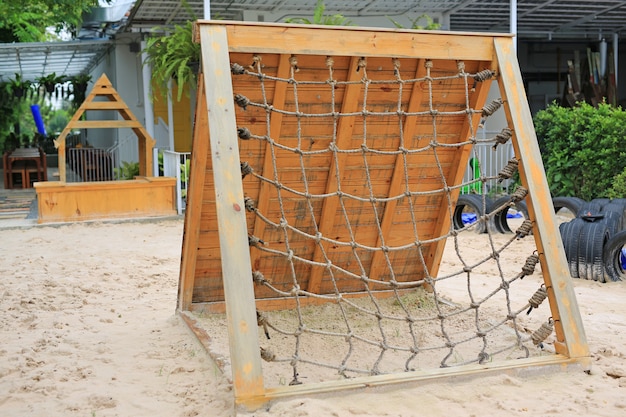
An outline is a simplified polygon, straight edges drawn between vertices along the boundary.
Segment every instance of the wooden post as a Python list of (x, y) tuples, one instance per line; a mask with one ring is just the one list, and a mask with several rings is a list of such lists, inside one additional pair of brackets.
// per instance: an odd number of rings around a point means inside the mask
[[(531, 218), (535, 219), (533, 231), (540, 258), (544, 279), (548, 291), (558, 342), (554, 344), (558, 352), (573, 358), (586, 357), (590, 355), (574, 291), (570, 281), (569, 273), (565, 260), (565, 255), (558, 228), (555, 222), (552, 202), (533, 125), (533, 121), (527, 101), (513, 43), (510, 38), (495, 38), (495, 49), (500, 71), (500, 91), (508, 109), (507, 118), (514, 133), (513, 140), (517, 155), (521, 155), (519, 166), (519, 170), (523, 183), (529, 190), (527, 198), (528, 207)], [(555, 311), (559, 317), (554, 316)]]
[(234, 391), (236, 402), (249, 404), (252, 397), (262, 396), (264, 390), (252, 276), (252, 271), (248, 241), (237, 132), (228, 46), (225, 27), (202, 25), (200, 29), (202, 52), (202, 62), (209, 120), (210, 143), (215, 187), (217, 216), (223, 280), (229, 331), (230, 352)]

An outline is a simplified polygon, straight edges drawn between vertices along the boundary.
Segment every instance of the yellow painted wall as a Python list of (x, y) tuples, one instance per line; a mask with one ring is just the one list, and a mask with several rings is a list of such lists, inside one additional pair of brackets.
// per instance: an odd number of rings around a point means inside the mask
[[(177, 89), (175, 81), (173, 84), (174, 99), (173, 104), (174, 128), (174, 143), (176, 152), (191, 152), (191, 145), (193, 132), (193, 128), (192, 124), (193, 116), (191, 99), (191, 95), (188, 87), (185, 88), (180, 101), (176, 101)], [(154, 123), (156, 124), (160, 116), (167, 124), (168, 120), (167, 101), (156, 90), (152, 90), (155, 91), (153, 100), (154, 112)]]

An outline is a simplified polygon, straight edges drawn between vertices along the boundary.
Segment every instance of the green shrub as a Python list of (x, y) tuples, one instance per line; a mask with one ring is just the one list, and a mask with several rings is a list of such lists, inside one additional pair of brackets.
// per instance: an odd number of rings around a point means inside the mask
[(138, 162), (132, 162), (122, 161), (120, 168), (114, 168), (116, 178), (120, 180), (131, 180), (135, 178), (135, 176), (139, 175), (139, 171), (140, 171)]
[(588, 200), (599, 197), (606, 197), (608, 190), (612, 189), (616, 177), (626, 169), (626, 113), (623, 109), (602, 103), (597, 108), (582, 102), (578, 107), (567, 108), (554, 104), (536, 114), (534, 122), (541, 150), (547, 178), (553, 195), (578, 197)]
[(618, 174), (614, 179), (612, 188), (607, 192), (607, 197), (612, 198), (626, 198), (626, 168), (622, 173)]

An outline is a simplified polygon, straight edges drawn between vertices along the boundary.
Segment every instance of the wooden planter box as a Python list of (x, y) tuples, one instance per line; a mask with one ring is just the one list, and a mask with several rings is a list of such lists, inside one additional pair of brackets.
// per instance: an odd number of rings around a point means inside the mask
[(81, 221), (100, 219), (146, 217), (152, 217), (176, 215), (175, 198), (175, 179), (166, 177), (137, 177), (133, 180), (100, 182), (71, 183), (57, 182), (41, 182), (35, 183), (38, 205), (38, 223)]

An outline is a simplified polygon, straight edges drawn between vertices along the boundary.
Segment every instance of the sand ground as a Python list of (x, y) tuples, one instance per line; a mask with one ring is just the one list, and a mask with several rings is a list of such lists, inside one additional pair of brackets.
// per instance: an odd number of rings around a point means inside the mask
[[(35, 416), (151, 416), (231, 416), (235, 414), (231, 386), (175, 312), (183, 226), (182, 218), (154, 221), (77, 223), (57, 226), (18, 227), (1, 230), (0, 289), (0, 415), (8, 417)], [(626, 282), (604, 284), (573, 279), (575, 290), (592, 356), (591, 374), (580, 371), (542, 373), (525, 376), (502, 374), (456, 382), (451, 381), (374, 391), (283, 400), (250, 414), (257, 416), (518, 416), (545, 415), (574, 416), (626, 416), (626, 332)], [(536, 275), (525, 279), (529, 288), (535, 289), (542, 277)]]

